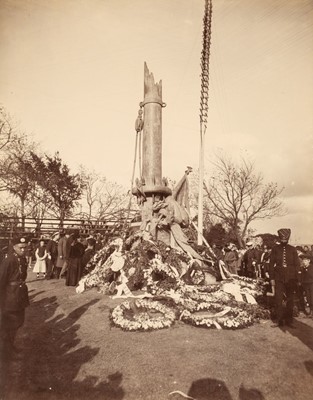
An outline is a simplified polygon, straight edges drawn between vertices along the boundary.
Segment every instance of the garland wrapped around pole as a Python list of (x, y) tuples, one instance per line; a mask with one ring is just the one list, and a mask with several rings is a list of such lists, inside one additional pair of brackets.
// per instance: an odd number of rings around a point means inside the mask
[(201, 55), (201, 86), (200, 109), (200, 143), (199, 166), (199, 187), (198, 210), (198, 245), (203, 245), (203, 191), (204, 169), (204, 159), (205, 137), (207, 126), (208, 109), (209, 91), (209, 62), (211, 38), (212, 14), (212, 0), (205, 0), (205, 8), (203, 22), (203, 45)]

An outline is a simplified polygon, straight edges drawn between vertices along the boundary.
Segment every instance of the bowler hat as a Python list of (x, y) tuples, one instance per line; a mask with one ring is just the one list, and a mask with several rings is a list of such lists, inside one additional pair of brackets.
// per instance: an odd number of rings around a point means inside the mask
[(312, 258), (313, 258), (311, 254), (307, 253), (302, 253), (298, 256), (302, 259), (307, 259), (312, 260)]

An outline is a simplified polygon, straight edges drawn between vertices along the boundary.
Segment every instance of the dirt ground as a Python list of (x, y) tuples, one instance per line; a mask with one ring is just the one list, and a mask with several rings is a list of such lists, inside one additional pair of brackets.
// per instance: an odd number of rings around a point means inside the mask
[(184, 399), (182, 394), (198, 400), (299, 400), (312, 399), (313, 387), (313, 319), (301, 317), (296, 320), (296, 329), (272, 328), (272, 321), (263, 321), (247, 329), (232, 331), (196, 328), (177, 321), (172, 328), (149, 332), (124, 332), (116, 327), (112, 327), (109, 320), (109, 309), (122, 302), (100, 294), (94, 289), (78, 295), (73, 287), (66, 287), (63, 280), (37, 280), (31, 271), (28, 280), (31, 302), (27, 312), (25, 325), (19, 331), (16, 343), (23, 350), (21, 359), (10, 361), (6, 400), (52, 400), (56, 399), (147, 400)]

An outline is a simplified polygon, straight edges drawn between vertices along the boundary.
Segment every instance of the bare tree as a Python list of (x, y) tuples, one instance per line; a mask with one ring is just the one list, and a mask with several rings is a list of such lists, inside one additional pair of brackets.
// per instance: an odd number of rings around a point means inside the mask
[(99, 200), (104, 189), (106, 181), (106, 178), (101, 176), (101, 175), (93, 170), (88, 170), (85, 166), (80, 166), (80, 174), (81, 178), (84, 183), (84, 189), (82, 194), (81, 205), (81, 213), (89, 220), (95, 217), (95, 215), (97, 212)]
[(115, 182), (111, 182), (107, 181), (105, 186), (105, 190), (102, 193), (99, 199), (99, 207), (98, 218), (103, 220), (118, 215), (124, 214), (124, 212), (127, 207), (128, 202), (128, 198), (122, 186)]
[(0, 150), (1, 150), (11, 141), (14, 134), (14, 130), (12, 122), (9, 116), (6, 112), (4, 108), (0, 106)]
[(81, 166), (80, 169), (80, 175), (84, 186), (81, 204), (81, 214), (87, 219), (93, 219), (102, 220), (109, 219), (113, 217), (127, 206), (128, 199), (124, 190), (123, 187), (115, 183), (109, 181), (102, 175), (94, 171)]
[(0, 191), (4, 191), (7, 190), (7, 186), (3, 178), (4, 178), (3, 174), (7, 169), (8, 159), (9, 155), (14, 147), (15, 146), (19, 147), (21, 141), (25, 140), (25, 135), (17, 131), (17, 126), (16, 124), (9, 115), (4, 108), (0, 106)]
[(243, 239), (246, 235), (251, 222), (260, 219), (268, 219), (277, 216), (283, 215), (284, 212), (282, 203), (279, 198), (283, 188), (279, 188), (276, 182), (264, 183), (264, 177), (255, 171), (254, 164), (249, 161), (242, 159), (240, 163), (235, 163), (232, 159), (225, 156), (217, 156), (217, 160), (213, 164), (215, 168), (213, 175), (204, 186), (206, 197), (206, 211), (221, 220), (232, 230), (236, 237), (240, 246), (244, 247)]

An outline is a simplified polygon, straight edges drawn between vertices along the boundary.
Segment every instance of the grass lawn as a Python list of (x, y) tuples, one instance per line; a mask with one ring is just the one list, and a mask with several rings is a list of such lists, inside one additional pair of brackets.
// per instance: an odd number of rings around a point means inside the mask
[(297, 318), (295, 329), (272, 328), (272, 321), (263, 321), (249, 328), (232, 331), (196, 328), (177, 321), (172, 328), (148, 332), (124, 332), (116, 327), (112, 327), (109, 320), (109, 309), (122, 302), (100, 294), (94, 289), (78, 295), (73, 287), (66, 287), (63, 280), (35, 280), (35, 275), (30, 271), (28, 284), (30, 293), (31, 305), (27, 310), (25, 325), (19, 331), (16, 344), (23, 349), (22, 359), (10, 362), (6, 400), (61, 400), (65, 399), (144, 400), (183, 399), (182, 395), (170, 392), (180, 391), (192, 398), (199, 400), (262, 400), (308, 400), (313, 398), (313, 320), (308, 318)]

